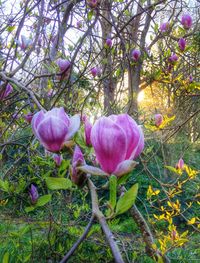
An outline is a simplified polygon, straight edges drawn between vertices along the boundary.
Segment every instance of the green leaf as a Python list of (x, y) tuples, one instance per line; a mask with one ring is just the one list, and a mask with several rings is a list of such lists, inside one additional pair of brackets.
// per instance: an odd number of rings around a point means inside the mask
[(131, 173), (126, 174), (120, 177), (117, 182), (118, 184), (118, 185), (126, 183), (127, 179), (132, 175), (132, 171)]
[(47, 195), (42, 196), (37, 200), (37, 204), (36, 202), (35, 207), (39, 207), (43, 206), (48, 203), (51, 199), (51, 195), (49, 194)]
[(138, 185), (137, 183), (131, 187), (123, 196), (121, 196), (117, 203), (116, 210), (116, 215), (117, 215), (121, 214), (125, 212), (132, 207), (132, 206), (135, 202), (136, 197), (137, 195), (138, 189)]
[(5, 192), (9, 192), (9, 182), (6, 180), (4, 181), (0, 179), (0, 189)]
[(110, 199), (109, 201), (110, 205), (114, 211), (116, 205), (116, 201), (117, 189), (117, 177), (115, 175), (111, 175), (109, 178), (109, 182), (110, 194)]
[(9, 263), (9, 252), (6, 252), (3, 257), (2, 263)]
[(68, 169), (70, 165), (70, 161), (68, 160), (62, 160), (61, 166), (59, 168), (58, 173), (58, 177), (64, 177), (66, 175), (67, 169)]
[(61, 178), (49, 177), (45, 179), (46, 181), (46, 182), (48, 189), (53, 190), (63, 190), (70, 189), (72, 186), (72, 182), (67, 178)]
[(25, 212), (28, 213), (34, 210), (36, 207), (32, 206), (27, 207), (25, 208)]
[(168, 170), (177, 174), (179, 174), (178, 170), (175, 168), (171, 166), (166, 166), (164, 167), (168, 169)]
[(88, 16), (87, 17), (89, 21), (91, 21), (94, 13), (93, 14), (93, 10), (91, 10), (88, 12)]
[(7, 29), (7, 31), (11, 33), (15, 28), (15, 26), (8, 26)]

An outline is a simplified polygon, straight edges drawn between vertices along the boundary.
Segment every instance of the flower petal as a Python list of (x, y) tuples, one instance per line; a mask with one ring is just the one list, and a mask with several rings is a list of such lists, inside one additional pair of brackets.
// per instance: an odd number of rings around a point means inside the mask
[(84, 165), (84, 166), (77, 167), (77, 169), (82, 171), (83, 172), (87, 173), (88, 174), (103, 176), (108, 176), (108, 174), (104, 172), (104, 171), (99, 168), (92, 166), (88, 165)]
[(136, 146), (133, 152), (132, 151), (130, 158), (128, 159), (136, 159), (140, 154), (144, 148), (144, 136), (141, 126), (138, 126), (139, 132), (139, 138), (138, 142), (137, 147)]
[(40, 111), (36, 113), (33, 117), (31, 123), (33, 131), (36, 137), (38, 138), (39, 136), (37, 132), (37, 128), (38, 126), (44, 118), (44, 112), (42, 111)]
[(128, 173), (132, 171), (133, 169), (138, 163), (132, 160), (126, 160), (122, 162), (117, 166), (116, 170), (112, 173), (115, 175), (119, 177)]
[(140, 133), (141, 131), (138, 126), (136, 122), (127, 114), (121, 114), (119, 115), (111, 116), (111, 118), (115, 119), (116, 124), (118, 124), (124, 131), (126, 135), (127, 141), (127, 150), (125, 159), (131, 159), (131, 156), (133, 156), (133, 153), (138, 146), (138, 144), (140, 137)]
[(37, 128), (37, 134), (40, 141), (46, 149), (52, 152), (55, 152), (60, 151), (63, 145), (65, 138), (66, 135), (68, 131), (68, 127), (59, 119), (55, 117), (51, 117), (51, 116), (47, 118), (46, 118), (41, 122), (40, 123)]
[(80, 126), (80, 116), (77, 114), (75, 115), (74, 116), (70, 118), (70, 124), (67, 136), (66, 136), (65, 140), (67, 140), (71, 139), (71, 138), (78, 130)]
[(117, 165), (125, 159), (127, 148), (127, 144), (125, 132), (110, 118), (106, 117), (102, 117), (95, 123), (92, 129), (91, 134), (91, 141), (95, 151), (97, 159), (100, 164), (102, 169), (106, 172), (110, 174), (116, 169)]

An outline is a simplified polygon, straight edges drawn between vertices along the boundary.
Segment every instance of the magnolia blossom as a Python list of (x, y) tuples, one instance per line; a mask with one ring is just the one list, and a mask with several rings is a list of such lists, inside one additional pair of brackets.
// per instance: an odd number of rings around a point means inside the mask
[(21, 37), (21, 41), (20, 46), (22, 50), (26, 50), (27, 48), (31, 47), (32, 43), (32, 40), (28, 38), (26, 38), (23, 34)]
[(98, 0), (87, 0), (87, 3), (90, 8), (96, 8), (97, 4), (98, 4)]
[(155, 124), (158, 128), (163, 122), (163, 116), (160, 114), (155, 114), (154, 118), (155, 122)]
[(181, 23), (185, 29), (190, 29), (192, 25), (192, 17), (188, 14), (184, 14), (181, 19)]
[(131, 57), (135, 62), (138, 61), (141, 55), (141, 54), (140, 50), (134, 49), (131, 54)]
[(93, 77), (100, 76), (101, 74), (101, 69), (98, 67), (93, 67), (90, 71)]
[(168, 30), (169, 32), (170, 26), (169, 22), (165, 22), (161, 24), (160, 27), (160, 31), (163, 33), (167, 32)]
[(179, 47), (181, 51), (184, 51), (186, 46), (186, 40), (184, 38), (180, 38), (178, 42)]
[(76, 184), (80, 186), (81, 186), (83, 182), (85, 179), (85, 174), (77, 168), (80, 166), (85, 165), (85, 160), (80, 148), (78, 145), (76, 145), (74, 151), (72, 161), (72, 172), (71, 170), (72, 181)]
[(178, 169), (183, 170), (184, 168), (184, 161), (181, 157), (176, 165), (176, 169)]
[(77, 21), (76, 23), (76, 27), (80, 29), (81, 29), (83, 25), (82, 21)]
[(56, 62), (60, 70), (60, 73), (63, 74), (67, 75), (68, 74), (68, 70), (69, 70), (71, 65), (69, 61), (68, 60), (59, 58)]
[(16, 113), (15, 113), (12, 115), (13, 119), (19, 119), (19, 116), (17, 111)]
[(83, 121), (84, 125), (85, 141), (87, 146), (91, 145), (91, 141), (90, 137), (91, 135), (92, 125), (86, 116), (84, 116)]
[(0, 100), (2, 100), (6, 98), (9, 94), (13, 92), (13, 87), (8, 83), (5, 88), (2, 88), (1, 86), (0, 93)]
[(189, 83), (192, 83), (193, 81), (193, 76), (191, 74), (189, 77)]
[(96, 156), (97, 160), (105, 174), (115, 174), (116, 176), (120, 176), (131, 171), (136, 163), (132, 160), (138, 157), (142, 151), (144, 147), (144, 136), (141, 127), (127, 114), (122, 114), (118, 115), (112, 115), (108, 117), (102, 117), (98, 120), (97, 120), (92, 128), (91, 135), (91, 140)]
[(62, 155), (56, 154), (55, 155), (54, 153), (53, 158), (57, 166), (60, 166), (62, 162), (63, 158)]
[(37, 192), (37, 187), (32, 184), (31, 183), (30, 191), (29, 189), (29, 194), (31, 199), (31, 203), (34, 204), (36, 203), (39, 197), (38, 190)]
[(64, 108), (53, 108), (53, 109), (45, 113), (41, 110), (41, 111), (35, 114), (31, 122), (33, 131), (35, 135), (43, 146), (49, 151), (52, 152), (57, 152), (61, 150), (64, 146), (67, 141), (71, 139), (74, 134), (76, 133), (79, 128), (80, 124), (80, 119), (79, 115), (74, 115), (73, 117), (69, 118), (69, 116), (65, 113)]
[(169, 58), (169, 62), (171, 62), (173, 64), (177, 62), (178, 60), (178, 56), (176, 54), (172, 54)]
[(25, 113), (24, 117), (26, 121), (30, 124), (32, 120), (34, 114), (31, 112), (30, 112), (26, 114)]
[(107, 47), (111, 48), (112, 46), (112, 40), (109, 38), (106, 39), (106, 45), (105, 43), (106, 47)]

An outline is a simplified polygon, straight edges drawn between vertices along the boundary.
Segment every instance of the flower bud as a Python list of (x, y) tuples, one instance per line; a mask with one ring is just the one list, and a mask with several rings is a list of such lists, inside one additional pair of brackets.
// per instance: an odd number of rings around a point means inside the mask
[(36, 203), (39, 197), (39, 196), (36, 186), (35, 187), (32, 183), (31, 186), (29, 190), (29, 195), (31, 199), (31, 203), (34, 204)]
[(85, 174), (81, 171), (80, 171), (76, 168), (83, 165), (85, 165), (85, 162), (84, 157), (79, 146), (76, 145), (75, 147), (73, 156), (72, 161), (72, 169), (71, 174), (72, 180), (76, 185), (81, 186), (82, 186), (86, 178)]
[(163, 122), (163, 116), (160, 114), (155, 114), (154, 118), (155, 122), (155, 124), (158, 128)]
[(181, 19), (181, 23), (185, 29), (190, 29), (192, 25), (192, 19), (190, 15), (188, 14), (184, 14)]
[(162, 33), (166, 33), (168, 30), (169, 32), (170, 26), (169, 22), (164, 22), (166, 23), (162, 23), (160, 26), (160, 30)]
[(178, 42), (179, 47), (181, 51), (184, 51), (186, 46), (186, 40), (184, 38), (180, 38)]
[(93, 67), (90, 71), (93, 77), (95, 78), (96, 76), (100, 76), (101, 74), (101, 69), (98, 67)]
[(77, 21), (76, 23), (76, 27), (80, 29), (83, 27), (82, 21)]
[(178, 60), (178, 56), (176, 54), (172, 54), (169, 58), (169, 62), (173, 64), (175, 64)]
[(98, 0), (87, 0), (87, 5), (91, 8), (96, 8), (98, 3)]
[(23, 34), (21, 37), (21, 41), (20, 46), (23, 51), (24, 51), (28, 48), (30, 48), (32, 44), (32, 40), (28, 38), (26, 38)]
[(62, 162), (63, 158), (62, 155), (56, 154), (55, 155), (54, 153), (53, 158), (57, 166), (60, 166)]
[(136, 49), (132, 51), (131, 57), (136, 63), (138, 61), (141, 55), (141, 54), (140, 50), (136, 50)]
[(192, 83), (193, 81), (193, 76), (191, 74), (189, 77), (189, 83)]
[(34, 114), (30, 112), (24, 115), (24, 119), (30, 124), (32, 120)]
[(113, 47), (112, 46), (112, 40), (109, 38), (107, 38), (106, 41), (105, 46), (109, 48)]
[(56, 62), (60, 70), (61, 75), (62, 74), (65, 73), (66, 74), (70, 68), (71, 65), (69, 61), (68, 60), (59, 58)]
[(2, 100), (6, 98), (9, 94), (13, 92), (13, 87), (8, 83), (5, 88), (2, 88), (1, 86), (0, 93), (0, 100)]
[(181, 157), (176, 165), (176, 169), (183, 170), (184, 168), (184, 161)]

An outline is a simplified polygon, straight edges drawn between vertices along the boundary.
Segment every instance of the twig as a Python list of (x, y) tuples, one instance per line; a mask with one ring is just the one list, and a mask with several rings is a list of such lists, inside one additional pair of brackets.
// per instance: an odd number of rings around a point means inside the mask
[(114, 237), (111, 231), (108, 226), (105, 218), (102, 212), (100, 211), (98, 203), (98, 198), (95, 185), (94, 185), (92, 181), (88, 178), (88, 187), (90, 190), (92, 202), (92, 210), (94, 215), (98, 220), (106, 237), (107, 242), (108, 242), (112, 252), (114, 258), (116, 263), (124, 263), (124, 261), (117, 245), (114, 239)]
[(60, 263), (64, 263), (67, 262), (68, 259), (72, 256), (75, 251), (87, 236), (88, 232), (89, 234), (90, 228), (91, 228), (95, 217), (93, 213), (92, 215), (89, 222), (80, 238), (76, 241), (72, 247), (68, 252), (63, 258), (60, 262)]

